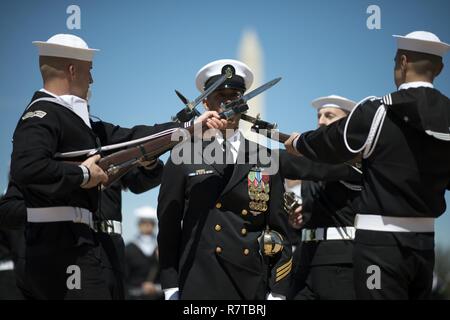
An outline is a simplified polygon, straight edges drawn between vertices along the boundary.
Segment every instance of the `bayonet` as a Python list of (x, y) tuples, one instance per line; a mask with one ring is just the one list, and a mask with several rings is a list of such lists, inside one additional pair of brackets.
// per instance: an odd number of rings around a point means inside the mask
[(205, 99), (216, 89), (225, 82), (225, 81), (229, 76), (226, 74), (224, 74), (219, 78), (207, 89), (199, 96), (194, 100), (190, 101), (179, 92), (180, 91), (175, 90), (176, 94), (185, 105), (185, 108), (176, 114), (176, 116), (172, 117), (172, 121), (186, 122), (190, 120), (194, 117), (201, 114), (196, 110), (196, 106)]
[(267, 90), (279, 82), (282, 78), (280, 77), (272, 80), (264, 84), (250, 92), (235, 100), (228, 103), (223, 103), (221, 107), (224, 111), (235, 106), (245, 105), (251, 99), (258, 95)]

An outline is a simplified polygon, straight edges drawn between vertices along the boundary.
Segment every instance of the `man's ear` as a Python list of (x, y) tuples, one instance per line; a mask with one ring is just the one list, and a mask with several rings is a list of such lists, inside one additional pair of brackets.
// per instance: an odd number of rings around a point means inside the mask
[(74, 64), (70, 64), (68, 68), (69, 74), (72, 81), (75, 77), (76, 68)]
[(408, 60), (406, 55), (401, 55), (400, 58), (400, 66), (401, 70), (405, 72), (407, 68)]

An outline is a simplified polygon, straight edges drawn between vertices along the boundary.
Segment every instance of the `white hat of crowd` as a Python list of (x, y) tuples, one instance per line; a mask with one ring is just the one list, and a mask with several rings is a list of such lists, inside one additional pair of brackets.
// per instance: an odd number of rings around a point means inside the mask
[(220, 76), (223, 72), (224, 67), (228, 66), (232, 66), (234, 69), (235, 78), (233, 83), (230, 82), (230, 85), (240, 85), (238, 80), (242, 80), (242, 86), (246, 88), (242, 88), (246, 90), (250, 88), (253, 82), (254, 76), (252, 70), (244, 63), (240, 61), (231, 59), (220, 59), (222, 60), (217, 60), (210, 63), (201, 68), (197, 73), (195, 79), (196, 87), (200, 92), (204, 92), (207, 85), (208, 80), (216, 76)]
[(89, 48), (86, 42), (81, 38), (77, 36), (70, 34), (56, 34), (48, 39), (47, 41), (33, 41), (32, 43), (38, 47), (40, 56), (46, 56), (66, 58), (79, 60), (86, 61), (92, 61), (94, 53), (100, 50), (96, 49)]
[(148, 206), (143, 206), (145, 207), (136, 208), (134, 212), (136, 217), (139, 219), (152, 220), (158, 220), (157, 216), (157, 212), (155, 208)]
[(341, 109), (348, 112), (351, 112), (356, 105), (356, 102), (341, 96), (335, 95), (328, 95), (330, 96), (321, 97), (316, 99), (312, 101), (312, 106), (318, 110), (322, 109), (323, 108), (336, 108)]
[(422, 31), (414, 31), (405, 36), (395, 35), (392, 36), (397, 39), (397, 45), (398, 49), (423, 53), (430, 54), (442, 57), (448, 52), (450, 51), (450, 45), (441, 41), (436, 35), (430, 32)]

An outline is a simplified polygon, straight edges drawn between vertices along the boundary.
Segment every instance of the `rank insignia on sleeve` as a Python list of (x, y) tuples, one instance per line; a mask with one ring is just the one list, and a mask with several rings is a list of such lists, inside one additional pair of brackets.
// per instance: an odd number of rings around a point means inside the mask
[(26, 113), (22, 118), (22, 120), (25, 120), (29, 118), (36, 117), (43, 118), (47, 113), (43, 111), (39, 110), (35, 111), (31, 111)]

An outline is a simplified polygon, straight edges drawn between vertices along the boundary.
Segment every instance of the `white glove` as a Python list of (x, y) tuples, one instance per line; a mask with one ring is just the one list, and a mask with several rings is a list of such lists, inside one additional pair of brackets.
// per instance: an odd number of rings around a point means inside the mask
[(266, 300), (286, 300), (286, 297), (283, 295), (275, 293), (270, 292), (266, 297)]
[(175, 288), (164, 289), (165, 300), (179, 300), (179, 288), (177, 287)]

